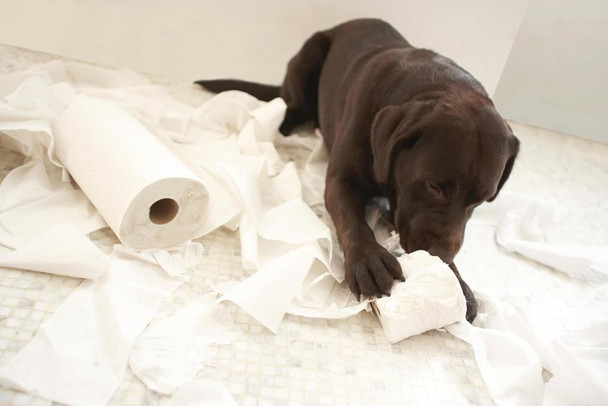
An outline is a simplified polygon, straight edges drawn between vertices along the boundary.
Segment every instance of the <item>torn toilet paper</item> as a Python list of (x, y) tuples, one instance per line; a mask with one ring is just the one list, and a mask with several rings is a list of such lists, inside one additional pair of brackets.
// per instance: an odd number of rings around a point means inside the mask
[[(76, 228), (67, 224), (50, 228), (35, 237), (27, 240), (21, 245), (12, 248), (16, 249), (4, 255), (0, 254), (0, 266), (10, 267), (86, 279), (95, 279), (104, 274), (110, 269), (111, 260), (103, 253), (85, 236)], [(0, 236), (0, 245), (3, 240)]]
[[(75, 190), (70, 183), (62, 181), (63, 173), (61, 169), (50, 162), (48, 157), (43, 153), (41, 158), (36, 158), (28, 161), (23, 165), (12, 170), (4, 179), (0, 185), (0, 224), (15, 237), (32, 237), (37, 235), (51, 227), (64, 224), (69, 224), (78, 229), (83, 235), (107, 226), (103, 219), (81, 190)], [(3, 135), (0, 131), (0, 140)]]
[(548, 241), (547, 236), (553, 226), (559, 205), (553, 200), (542, 199), (511, 192), (502, 192), (493, 204), (481, 206), (475, 216), (474, 220), (497, 225), (496, 234), (496, 239), (499, 244), (510, 251), (517, 253), (574, 277), (580, 276), (584, 277), (591, 272), (604, 276), (608, 276), (608, 246), (603, 245), (589, 246), (578, 246), (565, 243), (555, 243)]
[(209, 357), (209, 351), (212, 346), (220, 344), (228, 344), (244, 333), (234, 323), (224, 304), (217, 303), (217, 294), (211, 293), (200, 297), (171, 316), (147, 329), (135, 342), (131, 351), (129, 362), (130, 367), (134, 374), (144, 382), (147, 387), (160, 393), (171, 394), (193, 379)]
[(524, 341), (515, 334), (499, 330), (481, 328), (473, 326), (466, 321), (462, 321), (445, 327), (448, 332), (468, 343), (472, 346), (477, 364), (484, 381), (494, 401), (499, 405), (538, 405), (542, 403), (543, 393), (542, 366), (537, 353)]
[(418, 251), (408, 254), (404, 254), (398, 259), (407, 281), (394, 283), (390, 296), (377, 299), (374, 304), (380, 321), (387, 338), (392, 344), (411, 336), (420, 334), (429, 330), (441, 328), (464, 319), (466, 312), (466, 301), (459, 283), (453, 271), (440, 259), (429, 254), (425, 251)]
[[(234, 302), (275, 333), (288, 308), (301, 289), (302, 285), (318, 256), (322, 255), (321, 248), (310, 245), (288, 252), (275, 260), (230, 290), (222, 296), (222, 300), (226, 300)], [(280, 285), (280, 289), (275, 288)], [(272, 295), (267, 294), (272, 291)]]
[(582, 329), (562, 334), (552, 339), (548, 348), (548, 355), (549, 369), (553, 376), (545, 386), (543, 405), (549, 406), (562, 404), (567, 405), (577, 404), (600, 405), (604, 404), (608, 398), (608, 390), (604, 377), (608, 376), (608, 320)]
[[(141, 261), (134, 252), (124, 249), (114, 251), (111, 256), (112, 265), (108, 272), (94, 281), (85, 281), (77, 289), (60, 307), (53, 316), (40, 327), (34, 337), (0, 372), (0, 381), (4, 385), (33, 393), (44, 398), (73, 405), (104, 405), (109, 401), (124, 375), (132, 343), (154, 316), (163, 298), (169, 295), (181, 283), (181, 279), (172, 277), (158, 264)], [(184, 250), (179, 250), (174, 255), (181, 255)]]
[[(499, 405), (564, 405), (577, 404), (602, 405), (608, 394), (606, 387), (601, 379), (608, 371), (608, 320), (601, 321), (581, 329), (565, 332), (561, 329), (545, 325), (546, 314), (523, 298), (514, 298), (509, 302), (498, 301), (483, 292), (475, 291), (479, 304), (479, 311), (475, 326), (462, 322), (447, 326), (446, 331), (471, 344), (479, 369), (494, 401)], [(551, 373), (548, 383), (543, 382), (542, 368)]]

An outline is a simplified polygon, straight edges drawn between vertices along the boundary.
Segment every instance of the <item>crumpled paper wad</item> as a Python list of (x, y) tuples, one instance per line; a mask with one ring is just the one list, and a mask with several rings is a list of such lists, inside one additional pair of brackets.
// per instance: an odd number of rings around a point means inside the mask
[(425, 251), (416, 251), (412, 253), (401, 255), (398, 259), (407, 281), (395, 283), (392, 288), (391, 295), (376, 300), (373, 305), (388, 340), (393, 344), (411, 336), (420, 334), (433, 329), (441, 328), (464, 319), (466, 312), (466, 301), (459, 283), (454, 273), (440, 258), (431, 255)]

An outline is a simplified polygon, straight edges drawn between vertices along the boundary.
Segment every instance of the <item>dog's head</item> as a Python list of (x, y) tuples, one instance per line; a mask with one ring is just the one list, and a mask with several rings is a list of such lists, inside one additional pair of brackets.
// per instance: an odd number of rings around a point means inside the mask
[(389, 191), (394, 223), (400, 235), (401, 244), (407, 253), (423, 248), (447, 263), (451, 263), (462, 245), (466, 223), (472, 214), (475, 207), (486, 201), (494, 200), (510, 174), (519, 148), (519, 141), (488, 99), (470, 103), (433, 98), (424, 100), (414, 100), (399, 106), (388, 106), (379, 111), (372, 126), (372, 148), (376, 181)]

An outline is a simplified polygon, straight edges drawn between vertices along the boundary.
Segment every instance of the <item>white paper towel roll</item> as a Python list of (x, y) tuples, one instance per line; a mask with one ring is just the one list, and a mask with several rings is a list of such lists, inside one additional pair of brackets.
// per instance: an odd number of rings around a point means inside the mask
[(82, 97), (78, 97), (59, 117), (54, 128), (54, 152), (124, 245), (136, 249), (162, 248), (174, 245), (193, 238), (204, 220), (208, 201), (208, 192), (200, 180), (153, 135), (140, 123), (123, 109), (111, 103)]

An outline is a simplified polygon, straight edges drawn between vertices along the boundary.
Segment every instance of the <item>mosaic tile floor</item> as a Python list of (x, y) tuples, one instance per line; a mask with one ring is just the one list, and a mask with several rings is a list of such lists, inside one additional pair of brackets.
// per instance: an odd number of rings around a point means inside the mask
[[(248, 405), (318, 404), (325, 405), (357, 404), (436, 405), (450, 404), (481, 405), (493, 403), (476, 366), (471, 347), (445, 332), (431, 331), (390, 346), (375, 316), (364, 312), (344, 320), (320, 320), (287, 315), (276, 336), (233, 304), (231, 311), (245, 334), (230, 345), (216, 347), (211, 361), (197, 376), (223, 382), (239, 404)], [(0, 268), (0, 366), (4, 365), (32, 336), (36, 330), (80, 283), (78, 279)], [(565, 226), (584, 229), (586, 233), (581, 242), (608, 243), (608, 227), (601, 201), (608, 202), (608, 169), (604, 161), (596, 161), (596, 157), (608, 157), (608, 147), (567, 136), (563, 141), (576, 152), (574, 167), (595, 175), (591, 183), (578, 187), (573, 173), (560, 169), (561, 181), (572, 181), (570, 193), (585, 201), (590, 209), (582, 216), (571, 215)], [(500, 251), (495, 244), (490, 230), (474, 229), (462, 252), (461, 272), (472, 287), (499, 287), (506, 282), (509, 289), (528, 283), (531, 279), (525, 273), (537, 275), (537, 283), (548, 280), (540, 274), (552, 271), (520, 258)], [(204, 265), (193, 270), (182, 285), (164, 302), (152, 323), (158, 322), (209, 289), (209, 284), (244, 277), (239, 255), (239, 242), (236, 234), (225, 229), (220, 229), (200, 239), (206, 250)], [(522, 141), (532, 147), (522, 158), (521, 168), (515, 170), (512, 182), (516, 190), (526, 191), (542, 180), (544, 171), (564, 167), (564, 160), (558, 155), (546, 154), (543, 148), (552, 143), (546, 132), (518, 125), (516, 131), (522, 132)], [(149, 389), (128, 371), (110, 403), (120, 405), (163, 404), (168, 400)], [(0, 45), (0, 74), (21, 70), (57, 58), (46, 54)], [(161, 78), (150, 78), (181, 101), (196, 104), (209, 97), (194, 86)], [(0, 404), (19, 405), (50, 405), (49, 401), (0, 386)], [(13, 168), (21, 164), (23, 157), (0, 147), (0, 180)], [(109, 228), (94, 233), (89, 237), (105, 252), (109, 252), (117, 239)], [(560, 179), (551, 179), (553, 187), (535, 187), (541, 194), (559, 188)], [(579, 290), (573, 288), (573, 296), (586, 288), (587, 281), (568, 282), (582, 284)], [(588, 303), (594, 309), (605, 304), (603, 299)], [(568, 210), (576, 209), (576, 202), (569, 201)], [(481, 272), (494, 262), (491, 272)], [(601, 191), (592, 191), (596, 181)], [(511, 268), (516, 276), (508, 276)], [(505, 260), (496, 265), (496, 258)]]

